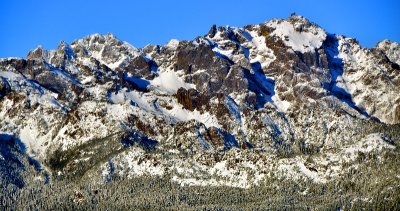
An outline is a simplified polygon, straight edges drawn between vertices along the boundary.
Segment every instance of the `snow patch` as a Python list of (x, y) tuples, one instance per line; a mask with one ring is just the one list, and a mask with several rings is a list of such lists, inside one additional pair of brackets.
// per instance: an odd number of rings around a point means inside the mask
[(157, 89), (163, 92), (165, 92), (169, 94), (175, 94), (178, 89), (182, 87), (186, 89), (192, 88), (196, 87), (192, 84), (188, 84), (183, 81), (180, 77), (178, 77), (176, 73), (172, 71), (167, 71), (163, 72), (160, 72), (158, 77), (155, 78), (149, 83)]
[(272, 49), (268, 48), (266, 43), (265, 41), (265, 37), (261, 36), (259, 36), (257, 32), (254, 30), (252, 31), (245, 31), (246, 35), (250, 40), (251, 38), (250, 42), (245, 43), (244, 46), (245, 47), (249, 49), (249, 55), (248, 55), (250, 63), (260, 63), (263, 69), (268, 67), (276, 58), (276, 57), (273, 52)]
[(183, 108), (180, 104), (176, 102), (176, 99), (171, 98), (168, 96), (164, 98), (170, 102), (171, 109), (167, 109), (158, 105), (157, 101), (160, 99), (153, 95), (150, 95), (133, 90), (134, 91), (129, 91), (125, 88), (120, 90), (116, 93), (112, 93), (109, 95), (109, 99), (112, 103), (117, 104), (140, 108), (141, 112), (164, 116), (170, 123), (174, 124), (178, 122), (184, 121), (195, 120), (202, 123), (207, 127), (221, 127), (216, 117), (207, 112), (200, 113), (198, 110), (191, 111)]
[[(134, 176), (141, 176), (145, 175), (160, 176), (164, 175), (164, 168), (160, 165), (154, 165), (154, 163), (150, 160), (142, 160), (143, 156), (144, 156), (144, 152), (142, 149), (136, 148), (132, 148), (132, 151), (130, 151), (122, 156), (122, 155), (118, 157), (121, 159), (120, 167), (126, 170), (128, 174), (128, 178), (132, 178)], [(122, 175), (123, 173), (121, 170), (120, 174)]]
[(305, 166), (303, 162), (298, 162), (297, 165), (301, 173), (303, 174), (314, 181), (317, 182), (323, 183), (327, 181), (324, 180), (319, 178), (318, 173), (310, 170)]
[(166, 45), (166, 47), (170, 48), (174, 50), (176, 50), (178, 46), (180, 41), (176, 39), (171, 39)]
[(374, 151), (381, 151), (385, 149), (395, 149), (395, 146), (388, 144), (390, 143), (385, 142), (383, 138), (382, 137), (383, 135), (379, 133), (372, 133), (374, 134), (370, 134), (367, 136), (362, 140), (344, 150), (347, 153), (355, 156), (355, 153), (359, 151), (361, 152), (368, 153)]
[(271, 99), (273, 100), (275, 106), (277, 107), (278, 111), (282, 112), (286, 112), (291, 106), (291, 103), (290, 102), (285, 100), (281, 100), (278, 95), (274, 94), (276, 95), (273, 95)]
[(169, 116), (173, 118), (178, 121), (184, 121), (195, 120), (204, 124), (208, 128), (213, 126), (218, 128), (222, 127), (221, 126), (218, 122), (217, 118), (209, 113), (209, 112), (200, 113), (200, 112), (196, 110), (192, 111), (187, 110), (182, 108), (182, 106), (178, 104), (175, 104), (173, 108), (170, 110), (163, 110), (165, 115)]
[(267, 26), (275, 28), (271, 35), (275, 35), (281, 38), (284, 43), (295, 51), (298, 51), (302, 53), (311, 52), (316, 49), (320, 48), (327, 35), (322, 28), (316, 27), (308, 28), (308, 31), (304, 32), (299, 32), (295, 30), (295, 26), (291, 23), (287, 21), (280, 21), (274, 20), (267, 23)]

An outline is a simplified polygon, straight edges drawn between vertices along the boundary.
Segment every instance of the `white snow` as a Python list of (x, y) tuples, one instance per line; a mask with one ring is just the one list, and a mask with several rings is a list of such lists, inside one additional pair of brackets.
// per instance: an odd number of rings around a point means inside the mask
[(311, 180), (316, 183), (325, 183), (327, 182), (323, 175), (319, 175), (319, 173), (310, 170), (304, 165), (305, 159), (306, 158), (296, 157), (295, 158), (287, 159), (282, 159), (278, 160), (277, 165), (278, 165), (277, 169), (277, 173), (281, 174), (281, 176), (285, 178), (289, 178), (298, 180), (303, 178), (307, 178)]
[(281, 100), (278, 95), (276, 95), (276, 94), (272, 96), (272, 100), (273, 100), (275, 106), (277, 107), (278, 111), (282, 112), (286, 112), (291, 106), (291, 103), (285, 100)]
[(121, 91), (122, 92), (112, 93), (110, 95), (110, 97), (109, 97), (112, 103), (119, 104), (125, 103), (125, 93)]
[(43, 105), (48, 105), (55, 108), (60, 109), (64, 109), (64, 106), (57, 101), (58, 94), (49, 91), (39, 85), (35, 82), (26, 80), (21, 74), (14, 73), (12, 72), (0, 71), (0, 76), (6, 78), (11, 87), (12, 90), (19, 91), (20, 94), (25, 95), (29, 99), (31, 104), (39, 103)]
[(359, 151), (361, 152), (368, 153), (372, 151), (381, 151), (384, 149), (395, 149), (395, 146), (391, 145), (383, 140), (382, 137), (383, 135), (379, 133), (372, 133), (374, 134), (370, 134), (364, 138), (364, 139), (349, 147), (345, 149), (345, 152), (349, 154), (353, 157), (357, 154), (355, 153)]
[(67, 70), (73, 74), (78, 75), (76, 74), (80, 74), (80, 70), (74, 65), (70, 62), (67, 62), (66, 67)]
[(178, 47), (180, 41), (176, 39), (171, 39), (166, 45), (166, 47), (168, 47), (174, 50)]
[(27, 124), (19, 130), (19, 137), (23, 144), (26, 146), (28, 154), (34, 157), (40, 157), (44, 156), (44, 153), (47, 147), (43, 144), (47, 141), (50, 140), (52, 133), (56, 129), (52, 129), (49, 131), (44, 131), (48, 133), (42, 133), (44, 132), (39, 130), (40, 126), (39, 125), (40, 123), (35, 121), (32, 119), (25, 123)]
[[(268, 48), (265, 41), (265, 37), (261, 36), (260, 37), (256, 31), (247, 31), (242, 28), (230, 27), (225, 27), (223, 32), (218, 31), (215, 36), (211, 39), (207, 38), (207, 41), (211, 43), (214, 46), (212, 50), (218, 55), (222, 55), (228, 58), (236, 63), (241, 60), (243, 56), (248, 59), (250, 63), (254, 63), (259, 62), (262, 68), (267, 68), (276, 58), (272, 50)], [(227, 40), (223, 37), (223, 33), (234, 33), (240, 36), (245, 38), (245, 42), (241, 43), (235, 42), (237, 41)], [(233, 43), (241, 45), (241, 49), (245, 54), (238, 54), (234, 53), (234, 48), (225, 46), (229, 46)]]
[(270, 48), (268, 48), (266, 43), (265, 41), (265, 37), (261, 36), (259, 36), (255, 29), (252, 31), (245, 31), (246, 35), (250, 40), (251, 38), (250, 42), (244, 44), (244, 48), (245, 47), (249, 49), (249, 55), (250, 63), (254, 63), (258, 62), (262, 65), (261, 66), (263, 69), (268, 67), (276, 58), (273, 52)]
[(286, 45), (291, 47), (294, 51), (298, 51), (302, 53), (311, 52), (320, 47), (327, 36), (323, 29), (318, 27), (314, 27), (308, 30), (312, 31), (303, 32), (299, 32), (295, 30), (295, 26), (291, 23), (287, 21), (281, 21), (273, 20), (267, 23), (267, 26), (275, 28), (271, 35), (275, 35), (281, 38)]
[(396, 42), (392, 42), (388, 40), (384, 40), (380, 42), (379, 42), (377, 46), (377, 48), (383, 49), (385, 53), (390, 60), (395, 63), (400, 64), (400, 44)]
[[(143, 160), (141, 163), (139, 160), (143, 159), (144, 153), (143, 149), (137, 148), (132, 148), (132, 150), (127, 153), (122, 154), (118, 156), (121, 161), (121, 163), (119, 163), (120, 167), (127, 170), (128, 176), (130, 178), (134, 176), (152, 175), (153, 176), (162, 176), (165, 172), (164, 168), (160, 165), (154, 165), (154, 163), (150, 160)], [(120, 172), (120, 174), (122, 173), (124, 172)]]
[(107, 114), (112, 118), (118, 121), (126, 119), (128, 116), (128, 115), (132, 113), (130, 109), (126, 107), (128, 106), (127, 105), (113, 104), (109, 105), (108, 103), (106, 106), (106, 108)]
[(75, 78), (74, 78), (64, 71), (57, 68), (51, 67), (51, 70), (59, 75), (63, 78), (68, 80), (74, 84), (78, 86), (80, 86), (79, 80), (78, 82)]
[(81, 81), (82, 84), (87, 84), (92, 82), (96, 80), (95, 79), (93, 76), (88, 76), (86, 77), (82, 80)]
[(5, 116), (7, 112), (8, 111), (13, 108), (14, 102), (11, 100), (6, 98), (2, 100), (2, 106), (0, 110), (0, 121), (6, 118), (5, 117)]
[(152, 98), (142, 93), (135, 90), (132, 91), (128, 91), (127, 88), (123, 88), (116, 93), (111, 93), (109, 97), (110, 101), (115, 104), (129, 104), (133, 102), (139, 107), (142, 109), (147, 112), (151, 112), (151, 111), (155, 112), (155, 110), (151, 104)]
[(232, 60), (233, 54), (233, 49), (228, 50), (224, 50), (222, 49), (217, 46), (212, 49), (216, 54), (217, 55), (219, 54), (224, 56)]
[(9, 80), (14, 80), (23, 79), (22, 75), (20, 74), (19, 74), (12, 72), (4, 71), (0, 71), (0, 76), (6, 78), (11, 79)]
[[(193, 163), (192, 167), (188, 166), (183, 166), (176, 168), (181, 175), (180, 176), (176, 175), (171, 178), (172, 181), (177, 183), (183, 186), (225, 186), (243, 188), (250, 188), (254, 182), (255, 185), (256, 183), (250, 179), (249, 181), (248, 172), (235, 168), (236, 169), (230, 168), (229, 170), (226, 166), (226, 161), (222, 161), (217, 163), (212, 167), (205, 166), (198, 163)], [(261, 175), (257, 175), (257, 184)]]
[(305, 166), (303, 162), (298, 162), (297, 165), (301, 173), (302, 173), (309, 178), (316, 182), (321, 182), (319, 183), (323, 182), (322, 183), (327, 182), (324, 180), (319, 178), (318, 173), (310, 170)]
[(170, 101), (170, 106), (173, 108), (169, 110), (165, 108), (158, 105), (156, 100), (160, 99), (153, 95), (136, 91), (129, 91), (125, 88), (115, 93), (110, 93), (110, 101), (116, 104), (124, 105), (132, 107), (130, 104), (132, 103), (140, 109), (140, 112), (144, 112), (163, 116), (172, 123), (184, 121), (195, 120), (202, 123), (207, 127), (215, 126), (216, 127), (221, 127), (216, 117), (207, 112), (201, 113), (197, 110), (191, 111), (183, 108), (175, 99), (169, 96), (163, 97), (168, 101)]
[(186, 89), (193, 88), (194, 88), (194, 85), (185, 83), (181, 78), (177, 76), (177, 74), (173, 71), (167, 70), (169, 71), (161, 72), (160, 71), (159, 76), (150, 81), (150, 84), (155, 87), (159, 90), (163, 92), (165, 92), (169, 94), (175, 94), (178, 89), (182, 87)]
[(225, 175), (225, 177), (229, 175), (230, 173), (228, 169), (226, 167), (226, 161), (227, 160), (216, 163), (213, 167), (208, 170), (210, 174), (217, 174), (224, 177)]
[[(126, 42), (122, 42), (122, 46), (115, 46), (115, 50), (112, 52), (116, 53), (116, 57), (111, 59), (103, 57), (103, 53), (106, 45), (112, 45), (116, 40), (120, 41), (112, 34), (108, 34), (104, 36), (99, 34), (94, 34), (87, 37), (91, 40), (88, 41), (85, 39), (78, 40), (77, 44), (86, 47), (90, 54), (90, 56), (94, 58), (103, 64), (114, 70), (124, 64), (127, 64), (130, 60), (143, 55), (139, 50), (130, 44)], [(103, 44), (94, 41), (100, 38), (105, 39), (105, 43)]]
[(184, 109), (181, 105), (177, 104), (175, 104), (173, 108), (169, 111), (170, 110), (165, 110), (163, 109), (164, 114), (173, 118), (177, 120), (178, 121), (184, 121), (195, 120), (202, 123), (207, 127), (213, 127), (211, 126), (217, 127), (221, 127), (216, 117), (207, 112), (201, 113), (200, 112), (196, 110), (192, 111)]
[[(337, 87), (341, 88), (351, 95), (352, 100), (357, 107), (366, 112), (370, 116), (378, 117), (380, 121), (391, 124), (397, 123), (396, 114), (397, 116), (396, 104), (400, 99), (400, 95), (396, 95), (399, 91), (398, 87), (389, 85), (387, 80), (391, 81), (386, 77), (391, 77), (395, 76), (384, 70), (385, 69), (370, 52), (370, 50), (362, 48), (354, 39), (341, 36), (337, 36), (338, 42), (338, 53), (337, 58), (343, 61), (345, 66), (343, 74), (337, 78), (336, 83)], [(377, 79), (370, 82), (365, 80), (365, 75)]]

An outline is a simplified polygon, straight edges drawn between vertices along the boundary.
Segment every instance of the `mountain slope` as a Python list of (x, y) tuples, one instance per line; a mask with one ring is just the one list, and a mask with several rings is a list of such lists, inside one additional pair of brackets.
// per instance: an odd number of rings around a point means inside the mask
[[(271, 179), (303, 181), (319, 184), (328, 184), (342, 179), (357, 166), (362, 169), (378, 157), (385, 159), (398, 159), (398, 148), (400, 137), (400, 91), (399, 44), (385, 40), (372, 49), (362, 48), (355, 39), (329, 33), (303, 17), (292, 14), (288, 19), (274, 19), (264, 23), (239, 27), (212, 27), (208, 33), (191, 41), (172, 40), (164, 46), (149, 45), (140, 49), (118, 39), (111, 34), (103, 35), (95, 34), (68, 44), (62, 41), (57, 50), (46, 50), (40, 47), (30, 52), (26, 59), (10, 58), (0, 60), (0, 133), (16, 135), (25, 145), (29, 156), (43, 165), (42, 171), (48, 172), (53, 180), (84, 181), (107, 181), (114, 175), (130, 178), (144, 176), (166, 177), (170, 181), (183, 185), (220, 186), (247, 188), (262, 186)], [(390, 177), (399, 177), (397, 168)]]

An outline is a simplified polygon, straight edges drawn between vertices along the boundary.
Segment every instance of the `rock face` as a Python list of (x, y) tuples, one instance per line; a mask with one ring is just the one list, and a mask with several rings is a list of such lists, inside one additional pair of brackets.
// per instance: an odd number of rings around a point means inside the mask
[(11, 91), (10, 88), (10, 87), (6, 79), (2, 78), (0, 78), (0, 99), (6, 95)]
[[(372, 49), (362, 48), (355, 39), (328, 33), (302, 16), (293, 15), (287, 19), (274, 19), (264, 23), (242, 27), (212, 27), (208, 33), (191, 41), (172, 41), (163, 46), (148, 45), (140, 50), (110, 34), (104, 35), (95, 34), (68, 44), (62, 41), (56, 50), (46, 50), (40, 47), (30, 52), (26, 59), (0, 59), (0, 132), (17, 136), (27, 148), (26, 152), (44, 166), (54, 178), (90, 177), (115, 173), (132, 176), (153, 175), (173, 175), (173, 181), (183, 184), (193, 180), (195, 185), (223, 185), (246, 188), (258, 184), (268, 177), (303, 179), (321, 183), (339, 178), (357, 157), (350, 149), (371, 150), (358, 143), (373, 143), (377, 151), (392, 150), (399, 141), (400, 105), (400, 49), (398, 43), (385, 40)], [(304, 168), (304, 164), (311, 165), (312, 172)], [(112, 161), (113, 172), (106, 170)], [(315, 162), (307, 163), (312, 155)], [(333, 159), (326, 159), (329, 154)]]

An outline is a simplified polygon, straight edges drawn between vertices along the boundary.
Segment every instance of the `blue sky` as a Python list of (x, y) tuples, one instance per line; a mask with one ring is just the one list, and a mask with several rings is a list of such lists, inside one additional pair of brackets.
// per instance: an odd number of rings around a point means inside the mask
[(293, 12), (304, 16), (318, 24), (330, 33), (335, 33), (357, 38), (364, 47), (373, 47), (379, 40), (388, 39), (400, 42), (400, 0), (341, 0), (337, 1), (317, 0), (257, 0), (253, 1), (235, 0), (225, 1), (221, 0), (181, 1), (158, 1), (150, 0), (142, 1), (114, 0), (110, 1), (96, 0), (41, 1), (37, 0), (0, 0), (0, 57), (25, 57), (30, 50), (42, 45), (48, 49), (55, 49), (62, 39), (69, 43), (90, 34), (97, 33), (105, 34), (109, 32), (137, 47), (142, 47), (149, 43), (156, 44), (164, 44), (173, 38), (180, 39), (192, 39), (199, 35), (203, 35), (207, 33), (212, 24), (222, 25), (241, 26), (263, 22), (274, 17), (281, 18), (286, 18)]

